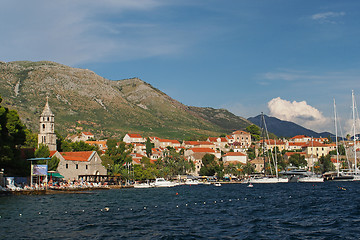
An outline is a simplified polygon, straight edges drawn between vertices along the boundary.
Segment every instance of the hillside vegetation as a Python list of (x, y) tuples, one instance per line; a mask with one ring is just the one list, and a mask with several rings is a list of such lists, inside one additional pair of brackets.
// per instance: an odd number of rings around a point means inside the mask
[(119, 137), (129, 132), (136, 132), (148, 136), (155, 136), (180, 139), (203, 136), (218, 136), (225, 133), (229, 133), (233, 130), (243, 129), (250, 124), (247, 120), (236, 116), (224, 109), (198, 108), (185, 106), (149, 84), (137, 78), (113, 81), (102, 77), (89, 70), (73, 68), (53, 62), (45, 61), (37, 62), (20, 61), (6, 63), (0, 61), (0, 94), (3, 98), (3, 105), (16, 109), (27, 127), (37, 133), (39, 116), (43, 109), (47, 96), (49, 96), (49, 104), (55, 116), (56, 130), (63, 135), (76, 131), (92, 131), (98, 138)]

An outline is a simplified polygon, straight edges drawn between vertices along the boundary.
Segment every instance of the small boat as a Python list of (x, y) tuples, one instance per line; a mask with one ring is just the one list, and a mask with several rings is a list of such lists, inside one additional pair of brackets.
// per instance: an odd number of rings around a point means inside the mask
[(313, 176), (306, 176), (298, 179), (298, 182), (324, 182), (324, 178), (322, 177), (320, 177), (315, 175)]
[(288, 182), (288, 179), (286, 178), (267, 177), (253, 177), (249, 179), (249, 183), (283, 183)]
[(157, 178), (156, 177), (155, 182), (154, 182), (149, 185), (156, 187), (173, 187), (177, 185), (177, 184), (166, 180), (163, 178)]
[(254, 186), (250, 183), (247, 187), (252, 188)]
[(150, 188), (155, 187), (149, 184), (151, 183), (136, 183), (135, 185), (134, 183), (134, 188)]
[(200, 183), (196, 180), (192, 179), (186, 179), (185, 184), (186, 185), (197, 185)]
[(213, 184), (215, 185), (214, 186), (220, 187), (221, 185), (221, 183), (217, 182)]

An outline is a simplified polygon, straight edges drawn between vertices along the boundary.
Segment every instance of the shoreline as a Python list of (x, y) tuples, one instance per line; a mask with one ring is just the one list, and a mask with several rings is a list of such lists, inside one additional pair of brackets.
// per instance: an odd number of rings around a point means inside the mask
[(92, 194), (92, 191), (97, 190), (105, 190), (116, 189), (129, 188), (133, 188), (133, 186), (131, 185), (127, 186), (115, 185), (111, 185), (113, 186), (103, 187), (84, 188), (64, 189), (55, 189), (29, 190), (9, 191), (0, 191), (0, 196), (22, 195), (44, 195), (63, 194)]
[[(54, 189), (30, 190), (8, 191), (0, 191), (0, 198), (1, 196), (20, 195), (43, 195), (64, 194), (92, 194), (92, 191), (97, 190), (123, 189), (134, 188), (134, 185), (107, 185), (107, 187), (100, 187), (84, 188), (62, 189)], [(223, 181), (225, 182), (220, 181), (219, 183), (224, 184), (240, 184), (243, 182), (237, 181)]]

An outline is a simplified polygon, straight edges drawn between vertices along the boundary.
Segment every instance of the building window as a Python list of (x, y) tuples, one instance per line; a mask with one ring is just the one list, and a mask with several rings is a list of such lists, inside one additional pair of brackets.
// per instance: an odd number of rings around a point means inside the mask
[(42, 125), (43, 131), (45, 128), (45, 124)]
[(76, 164), (76, 169), (78, 169), (78, 164)]
[(68, 169), (68, 164), (67, 165), (66, 163), (65, 168)]
[(88, 169), (88, 165), (86, 165), (86, 171)]

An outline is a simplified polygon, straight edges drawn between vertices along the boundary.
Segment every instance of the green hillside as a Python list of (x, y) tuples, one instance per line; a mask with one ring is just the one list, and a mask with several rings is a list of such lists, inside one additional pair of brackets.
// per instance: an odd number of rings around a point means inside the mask
[[(46, 96), (49, 96), (49, 104), (55, 116), (57, 131), (64, 135), (78, 131), (92, 131), (97, 138), (119, 137), (129, 132), (141, 133), (145, 136), (153, 136), (182, 139), (194, 136), (217, 136), (221, 134), (228, 133), (235, 129), (243, 129), (250, 124), (247, 120), (236, 116), (225, 110), (195, 108), (186, 106), (168, 96), (164, 93), (145, 82), (137, 78), (114, 81), (103, 78), (89, 70), (73, 68), (49, 61), (35, 62), (23, 61), (19, 62), (0, 62), (0, 95), (4, 99), (3, 104), (17, 110), (23, 121), (32, 131), (37, 132), (39, 116), (45, 104)], [(222, 111), (214, 117), (212, 112)]]

